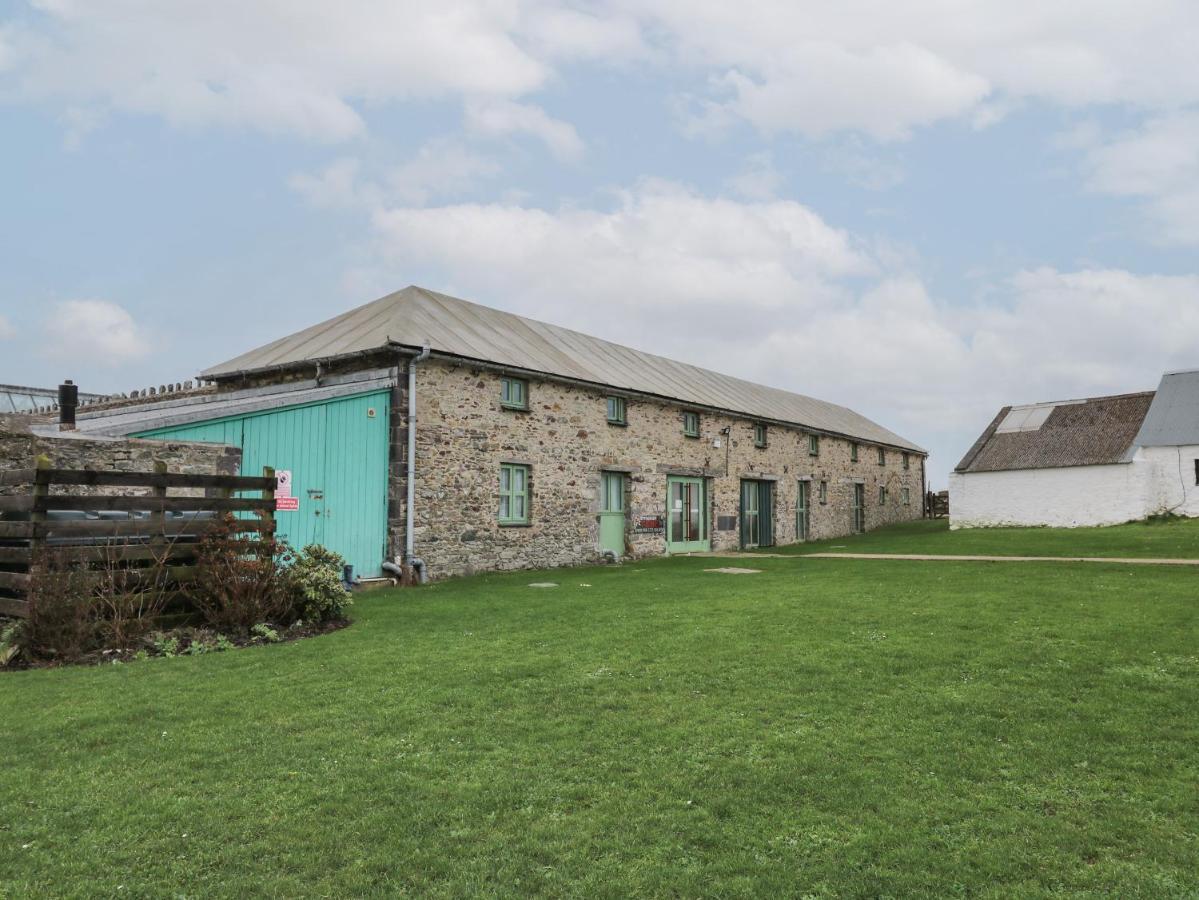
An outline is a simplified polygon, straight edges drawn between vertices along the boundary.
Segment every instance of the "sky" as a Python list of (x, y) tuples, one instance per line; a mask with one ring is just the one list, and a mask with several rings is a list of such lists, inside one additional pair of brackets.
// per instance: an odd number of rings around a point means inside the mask
[(1163, 371), (1199, 367), (1199, 5), (1181, 0), (814, 2), (807, 0), (646, 0), (642, 2), (271, 0), (0, 0), (0, 382), (49, 387), (71, 377), (86, 391), (113, 392), (184, 380), (214, 363), (414, 283), (721, 371), (849, 406), (930, 450), (929, 481), (936, 488), (1001, 405), (1154, 389)]

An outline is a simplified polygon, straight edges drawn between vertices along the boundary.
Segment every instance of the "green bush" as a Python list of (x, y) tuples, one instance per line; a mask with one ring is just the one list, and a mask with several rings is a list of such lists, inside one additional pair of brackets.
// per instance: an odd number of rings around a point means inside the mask
[(326, 622), (343, 618), (353, 598), (342, 584), (341, 577), (344, 560), (340, 555), (319, 545), (313, 544), (304, 548), (289, 569), (289, 574), (296, 597), (297, 613), (302, 620), (313, 623)]

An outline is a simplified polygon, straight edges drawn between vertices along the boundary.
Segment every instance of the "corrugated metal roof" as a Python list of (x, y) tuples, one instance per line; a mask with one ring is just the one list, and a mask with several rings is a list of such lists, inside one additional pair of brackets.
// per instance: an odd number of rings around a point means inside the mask
[(201, 377), (213, 379), (309, 361), (339, 357), (397, 345), (416, 349), (427, 343), (438, 353), (551, 375), (797, 425), (924, 453), (919, 446), (847, 408), (799, 394), (760, 385), (634, 349), (567, 329), (412, 286), (249, 352), (205, 371)]
[[(1017, 407), (1004, 407), (956, 467), (956, 472), (978, 472), (1067, 467), (1117, 463), (1126, 460), (1154, 399), (1154, 392), (1140, 393)], [(1003, 424), (1015, 419), (1025, 423), (1038, 421), (1046, 406), (1052, 409), (1037, 427), (1023, 427), (1018, 430), (1005, 430)]]
[(1134, 446), (1176, 446), (1199, 445), (1199, 371), (1172, 372), (1164, 375), (1152, 403), (1136, 437)]

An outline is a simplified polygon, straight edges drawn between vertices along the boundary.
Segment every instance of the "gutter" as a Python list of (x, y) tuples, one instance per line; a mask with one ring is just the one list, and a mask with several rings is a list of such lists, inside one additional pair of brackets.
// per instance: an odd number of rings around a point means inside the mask
[(414, 528), (416, 457), (416, 366), (430, 357), (431, 349), (427, 341), (418, 354), (410, 359), (407, 366), (408, 378), (407, 391), (408, 395), (407, 430), (406, 512), (405, 519), (405, 536), (404, 563), (416, 570), (419, 583), (425, 583), (428, 578), (424, 561), (414, 555)]

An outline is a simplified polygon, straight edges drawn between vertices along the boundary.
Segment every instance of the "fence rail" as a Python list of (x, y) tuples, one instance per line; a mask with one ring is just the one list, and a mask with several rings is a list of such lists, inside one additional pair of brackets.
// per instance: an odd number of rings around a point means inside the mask
[[(26, 492), (0, 496), (0, 607), (0, 615), (28, 616), (30, 596), (39, 576), (66, 567), (85, 580), (117, 580), (123, 592), (133, 593), (146, 584), (171, 592), (195, 579), (199, 539), (236, 513), (234, 531), (268, 539), (275, 531), (275, 476), (273, 468), (264, 468), (262, 476), (242, 476), (169, 473), (161, 462), (153, 472), (101, 471), (53, 468), (46, 457), (38, 457), (33, 467), (0, 472), (0, 486), (29, 488)], [(136, 493), (79, 494), (77, 488), (141, 489)], [(203, 496), (167, 496), (170, 489), (205, 492)]]

